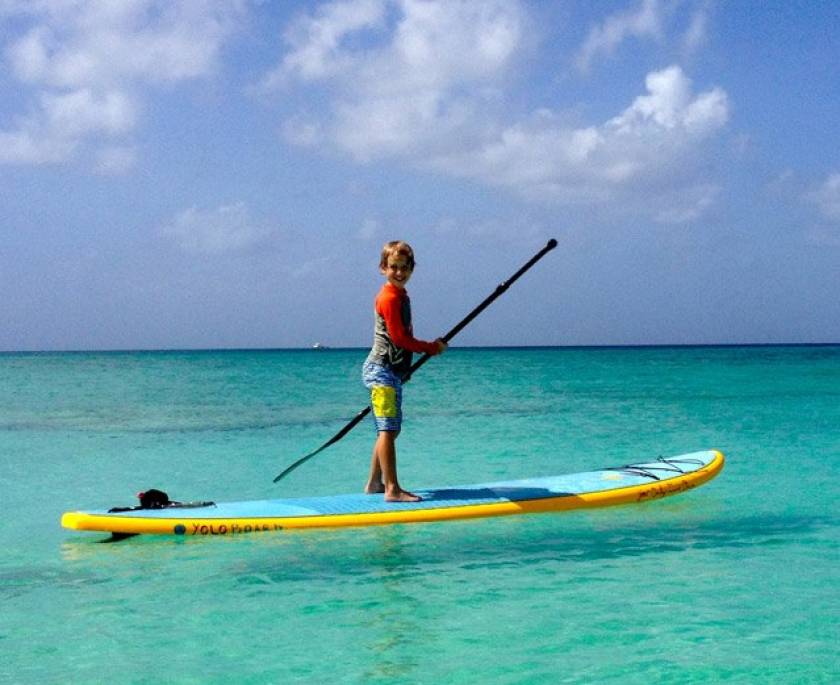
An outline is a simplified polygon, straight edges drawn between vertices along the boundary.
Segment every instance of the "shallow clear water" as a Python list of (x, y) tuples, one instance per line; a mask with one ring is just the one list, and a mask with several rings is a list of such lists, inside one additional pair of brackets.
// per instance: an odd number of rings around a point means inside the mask
[(723, 450), (728, 464), (719, 478), (692, 492), (648, 504), (573, 513), (331, 531), (288, 532), (226, 538), (141, 537), (103, 545), (104, 536), (62, 530), (58, 521), (63, 510), (132, 504), (136, 491), (158, 486), (177, 499), (248, 499), (357, 491), (366, 477), (373, 434), (367, 422), (277, 485), (271, 479), (289, 463), (323, 443), (367, 402), (358, 371), (366, 351), (312, 351), (0, 355), (0, 513), (0, 683), (412, 682), (423, 683), (692, 682), (836, 682), (840, 676), (837, 579), (840, 512), (836, 474), (840, 459), (840, 347), (454, 350), (426, 365), (405, 392), (406, 423), (399, 444), (400, 476), (408, 488), (574, 472), (707, 448)]

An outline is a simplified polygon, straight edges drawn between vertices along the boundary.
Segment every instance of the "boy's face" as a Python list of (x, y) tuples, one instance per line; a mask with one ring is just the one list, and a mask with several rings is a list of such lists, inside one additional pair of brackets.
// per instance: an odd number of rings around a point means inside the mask
[(381, 271), (389, 283), (398, 288), (404, 289), (412, 274), (414, 268), (410, 266), (410, 261), (405, 255), (399, 254), (393, 254), (388, 257), (387, 264)]

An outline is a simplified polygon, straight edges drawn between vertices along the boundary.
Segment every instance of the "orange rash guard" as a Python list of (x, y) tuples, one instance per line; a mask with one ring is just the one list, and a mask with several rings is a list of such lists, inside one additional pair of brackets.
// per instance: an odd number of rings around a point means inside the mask
[(376, 317), (373, 346), (367, 360), (391, 368), (401, 377), (407, 373), (411, 365), (412, 352), (434, 355), (438, 352), (438, 343), (419, 340), (413, 337), (411, 317), (410, 300), (406, 291), (386, 282), (375, 299)]

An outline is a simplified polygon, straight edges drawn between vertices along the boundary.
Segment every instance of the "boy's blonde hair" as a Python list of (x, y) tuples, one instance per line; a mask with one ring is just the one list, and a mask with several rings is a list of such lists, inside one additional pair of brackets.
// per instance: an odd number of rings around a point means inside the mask
[(386, 243), (383, 247), (380, 260), (380, 269), (384, 270), (387, 268), (389, 256), (398, 255), (402, 255), (407, 259), (408, 265), (413, 271), (416, 264), (415, 262), (413, 250), (409, 244), (404, 241), (396, 240)]

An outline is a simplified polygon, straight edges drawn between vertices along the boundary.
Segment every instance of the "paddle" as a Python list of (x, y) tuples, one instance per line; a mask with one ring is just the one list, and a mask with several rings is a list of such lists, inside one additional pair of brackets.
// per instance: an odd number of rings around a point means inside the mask
[[(495, 290), (460, 322), (442, 338), (447, 343), (474, 319), (496, 299), (500, 296), (518, 279), (546, 254), (557, 246), (557, 240), (551, 239), (544, 247), (506, 281), (497, 286)], [(316, 450), (299, 459), (288, 467), (272, 480), (276, 483), (304, 463), (341, 439), (349, 432), (371, 411), (371, 407), (367, 406), (362, 410), (344, 427), (333, 437)], [(424, 354), (410, 367), (408, 374), (403, 380), (407, 382), (411, 377), (432, 355)]]

